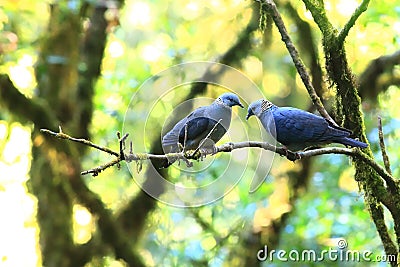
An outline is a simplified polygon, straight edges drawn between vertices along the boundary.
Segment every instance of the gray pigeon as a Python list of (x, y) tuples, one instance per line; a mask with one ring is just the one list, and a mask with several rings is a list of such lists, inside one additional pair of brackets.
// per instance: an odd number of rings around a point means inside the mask
[[(220, 140), (229, 128), (231, 120), (232, 107), (237, 105), (243, 108), (238, 96), (232, 93), (225, 93), (220, 96), (210, 105), (197, 108), (186, 117), (181, 120), (166, 134), (162, 137), (162, 145), (165, 153), (180, 152), (182, 146), (186, 150), (193, 150), (197, 149), (203, 140), (210, 134), (208, 138), (215, 143)], [(168, 166), (174, 162), (169, 161)], [(180, 143), (181, 147), (177, 144)]]
[(369, 147), (366, 143), (350, 138), (351, 132), (350, 130), (330, 124), (328, 121), (321, 117), (303, 110), (291, 107), (278, 107), (267, 100), (261, 99), (250, 104), (246, 120), (253, 115), (257, 116), (266, 130), (279, 142), (289, 149), (293, 151), (301, 150), (311, 146), (317, 146), (332, 143), (338, 143), (349, 146), (364, 148)]

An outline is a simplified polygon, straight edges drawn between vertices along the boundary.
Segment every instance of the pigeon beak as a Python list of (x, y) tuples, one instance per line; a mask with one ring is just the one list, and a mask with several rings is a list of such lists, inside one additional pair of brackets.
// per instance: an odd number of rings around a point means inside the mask
[(255, 115), (255, 114), (251, 108), (249, 108), (248, 111), (246, 118), (247, 121), (251, 116)]

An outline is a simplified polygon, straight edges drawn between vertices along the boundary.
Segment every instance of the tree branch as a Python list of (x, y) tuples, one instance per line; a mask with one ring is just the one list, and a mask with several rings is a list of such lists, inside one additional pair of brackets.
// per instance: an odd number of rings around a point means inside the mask
[(336, 36), (336, 31), (335, 31), (333, 26), (330, 22), (327, 17), (326, 12), (324, 5), (324, 2), (322, 1), (303, 0), (303, 1), (306, 6), (306, 7), (311, 13), (315, 22), (319, 28), (324, 37), (324, 38), (331, 39)]
[(54, 137), (61, 139), (66, 139), (75, 142), (84, 144), (84, 145), (92, 147), (102, 151), (118, 157), (119, 155), (119, 153), (115, 152), (110, 149), (109, 148), (97, 145), (85, 139), (79, 138), (75, 138), (63, 133), (61, 127), (59, 127), (59, 132), (57, 133), (51, 131), (46, 129), (42, 129), (40, 130), (41, 132)]
[(125, 261), (130, 266), (145, 266), (140, 256), (131, 246), (131, 240), (125, 235), (124, 231), (116, 221), (113, 216), (110, 210), (106, 208), (100, 198), (88, 188), (81, 177), (76, 177), (74, 173), (70, 178), (69, 181), (79, 201), (86, 206), (91, 213), (98, 216), (97, 224), (101, 234), (101, 240), (111, 246), (116, 257)]
[(382, 156), (384, 163), (385, 168), (388, 173), (391, 174), (392, 174), (391, 172), (390, 161), (388, 156), (386, 152), (386, 148), (384, 140), (384, 136), (382, 126), (381, 116), (378, 116), (378, 124), (379, 140)]
[[(318, 96), (322, 96), (326, 88), (325, 88), (323, 79), (323, 72), (319, 61), (318, 54), (318, 46), (315, 42), (314, 34), (311, 27), (310, 23), (305, 20), (299, 15), (299, 11), (293, 6), (291, 2), (287, 2), (284, 6), (285, 10), (287, 11), (291, 18), (295, 23), (299, 31), (299, 35), (303, 36), (298, 41), (299, 51), (303, 54), (304, 58), (308, 58), (309, 69), (312, 81), (313, 86)], [(316, 108), (314, 106), (310, 106), (309, 110), (313, 110)], [(320, 100), (324, 102), (325, 98)], [(304, 60), (307, 61), (307, 59)]]
[[(395, 84), (400, 85), (400, 78), (392, 71), (396, 65), (400, 65), (400, 49), (392, 54), (382, 56), (372, 60), (368, 65), (364, 71), (359, 75), (358, 84), (359, 82), (359, 93), (363, 98), (367, 97), (371, 99), (376, 99), (377, 95), (381, 92), (385, 91), (389, 85)], [(388, 73), (388, 77), (382, 81), (379, 79), (382, 75)]]
[[(200, 155), (191, 151), (186, 151), (174, 153), (162, 154), (140, 153), (133, 153), (125, 154), (124, 152), (118, 153), (110, 150), (110, 154), (117, 155), (117, 158), (101, 166), (85, 171), (81, 172), (82, 175), (91, 174), (95, 176), (104, 170), (123, 161), (130, 162), (134, 161), (139, 162), (146, 160), (157, 159), (161, 159), (188, 160), (192, 159), (197, 160), (208, 155), (212, 155), (223, 152), (232, 152), (233, 150), (245, 148), (260, 148), (277, 153), (281, 156), (286, 157), (288, 160), (293, 161), (325, 154), (342, 154), (352, 156), (360, 159), (372, 167), (386, 182), (389, 187), (396, 187), (395, 182), (395, 178), (383, 168), (367, 155), (357, 148), (347, 148), (333, 147), (319, 148), (305, 151), (293, 152), (282, 147), (277, 147), (269, 143), (256, 141), (246, 141), (242, 142), (232, 143), (231, 142), (223, 144), (214, 148), (206, 148), (201, 151)], [(90, 146), (105, 152), (109, 153), (107, 148), (92, 144), (91, 142), (84, 139), (79, 139), (71, 137), (64, 133), (56, 133), (46, 129), (41, 129), (42, 132), (51, 136), (68, 140)], [(122, 143), (126, 139), (119, 139)], [(120, 147), (126, 147), (123, 143)]]
[(12, 113), (17, 115), (22, 122), (29, 121), (41, 128), (46, 127), (57, 127), (58, 120), (52, 112), (50, 107), (43, 101), (37, 98), (29, 99), (18, 90), (14, 85), (7, 74), (0, 74), (0, 103), (6, 106), (8, 110)]
[(312, 84), (311, 78), (310, 77), (303, 62), (302, 61), (296, 48), (291, 40), (281, 16), (273, 0), (256, 0), (266, 7), (268, 12), (270, 13), (281, 35), (283, 43), (284, 42), (297, 70), (312, 100), (318, 111), (323, 117), (333, 125), (338, 126), (337, 124), (331, 117), (324, 107)]
[(337, 40), (338, 44), (341, 45), (344, 43), (346, 37), (347, 37), (350, 30), (354, 25), (356, 21), (360, 16), (362, 13), (366, 11), (370, 0), (363, 0), (362, 2), (357, 8), (354, 12), (349, 20), (345, 25), (341, 32), (339, 34)]
[[(107, 38), (107, 30), (108, 22), (105, 15), (108, 9), (108, 5), (116, 5), (111, 1), (95, 1), (93, 7), (93, 11), (90, 17), (90, 21), (89, 26), (85, 32), (84, 38), (82, 38), (82, 42), (80, 54), (80, 62), (84, 67), (79, 68), (78, 93), (77, 100), (80, 104), (75, 106), (80, 108), (76, 112), (78, 115), (77, 126), (79, 126), (79, 132), (83, 137), (88, 138), (90, 135), (88, 130), (88, 126), (92, 120), (93, 106), (93, 99), (95, 83), (101, 72), (101, 63), (103, 59)], [(121, 7), (124, 3), (124, 1), (120, 1)]]
[(210, 135), (214, 132), (215, 128), (219, 125), (222, 120), (221, 118), (212, 128), (204, 139), (200, 142), (198, 146), (191, 155), (194, 156), (200, 149), (203, 145), (208, 138), (209, 140)]
[[(373, 196), (369, 195), (365, 197), (365, 201), (366, 201), (368, 205), (367, 206), (370, 211), (371, 216), (374, 223), (376, 227), (378, 233), (382, 241), (385, 251), (387, 255), (396, 255), (397, 257), (397, 250), (396, 246), (394, 242), (389, 234), (388, 228), (386, 225), (384, 216), (384, 212), (383, 208), (381, 204), (377, 204), (376, 201)], [(397, 266), (396, 262), (391, 262), (389, 263), (393, 266)]]

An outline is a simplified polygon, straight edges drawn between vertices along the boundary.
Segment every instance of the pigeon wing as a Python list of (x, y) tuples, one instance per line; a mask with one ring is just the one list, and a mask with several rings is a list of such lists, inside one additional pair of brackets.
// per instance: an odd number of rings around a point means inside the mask
[(167, 133), (163, 138), (162, 143), (164, 147), (171, 147), (173, 148), (168, 150), (173, 151), (178, 151), (178, 142), (184, 145), (185, 135), (185, 128), (187, 128), (187, 132), (186, 141), (188, 144), (194, 142), (206, 132), (208, 128), (209, 120), (206, 118), (205, 113), (207, 107), (200, 107), (192, 112), (186, 117), (180, 121), (174, 126), (172, 130)]
[(329, 126), (325, 119), (321, 117), (305, 111), (299, 109), (293, 108), (288, 108), (279, 108), (274, 111), (274, 117), (275, 125), (277, 133), (278, 141), (284, 144), (307, 142), (317, 142), (324, 141), (324, 135), (327, 133)]

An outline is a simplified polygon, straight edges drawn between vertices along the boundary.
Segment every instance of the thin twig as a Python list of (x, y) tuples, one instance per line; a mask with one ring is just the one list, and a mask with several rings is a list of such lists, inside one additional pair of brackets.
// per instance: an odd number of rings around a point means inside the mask
[(186, 122), (185, 126), (184, 131), (185, 129), (184, 134), (184, 139), (183, 146), (185, 149), (187, 142), (187, 137), (188, 129), (188, 125)]
[(119, 157), (107, 163), (91, 169), (89, 170), (83, 171), (82, 170), (81, 175), (85, 175), (90, 174), (95, 177), (96, 175), (97, 177), (99, 173), (106, 169), (115, 165), (117, 165), (122, 161)]
[(290, 37), (288, 33), (285, 25), (275, 4), (273, 0), (255, 0), (262, 3), (266, 6), (274, 21), (281, 35), (282, 39), (286, 46), (289, 53), (300, 76), (310, 96), (312, 101), (321, 115), (334, 126), (338, 126), (337, 124), (331, 117), (324, 107), (312, 84), (310, 76), (308, 73), (304, 64), (299, 56), (299, 54)]
[(378, 124), (379, 142), (380, 146), (383, 160), (386, 171), (390, 174), (392, 174), (390, 165), (390, 161), (388, 156), (386, 150), (384, 139), (384, 135), (383, 133), (381, 117), (379, 115), (378, 118)]
[(213, 127), (204, 139), (201, 141), (199, 145), (191, 155), (192, 156), (193, 156), (198, 152), (201, 147), (211, 135), (215, 129), (220, 123), (222, 120), (221, 118)]
[(349, 20), (339, 34), (337, 39), (337, 43), (338, 45), (342, 45), (344, 42), (346, 37), (347, 37), (350, 30), (355, 24), (356, 20), (359, 18), (362, 13), (366, 11), (370, 0), (363, 0), (362, 2), (357, 8), (354, 12)]
[[(121, 134), (118, 130), (117, 134), (118, 140), (119, 138), (120, 149), (119, 158), (120, 156), (121, 160), (124, 160), (125, 158), (124, 149), (125, 151), (125, 142), (127, 138), (130, 135), (127, 133), (123, 136), (121, 138)], [(132, 146), (132, 143), (131, 144)]]
[[(391, 175), (392, 175), (390, 164), (390, 161), (386, 151), (386, 147), (384, 141), (384, 136), (382, 126), (381, 116), (378, 116), (378, 128), (379, 142), (381, 150), (381, 152), (384, 163), (385, 170)], [(398, 186), (396, 185), (395, 181), (386, 181), (388, 185), (389, 190), (394, 193), (397, 194), (398, 194), (399, 190)]]
[(100, 146), (93, 143), (85, 139), (83, 139), (75, 138), (63, 133), (60, 127), (60, 131), (58, 133), (51, 131), (47, 129), (40, 129), (41, 132), (46, 134), (60, 139), (64, 139), (83, 144), (97, 149), (117, 157), (119, 157), (119, 153), (112, 150), (106, 147)]

